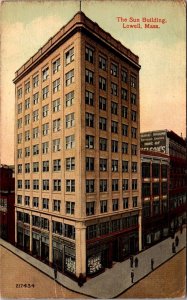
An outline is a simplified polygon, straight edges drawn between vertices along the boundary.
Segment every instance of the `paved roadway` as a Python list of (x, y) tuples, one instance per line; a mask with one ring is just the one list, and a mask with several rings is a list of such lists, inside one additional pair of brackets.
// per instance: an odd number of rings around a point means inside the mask
[[(89, 297), (83, 295), (69, 290), (58, 284), (53, 280), (12, 253), (3, 247), (0, 247), (1, 258), (0, 256), (1, 264), (1, 276), (4, 280), (1, 280), (1, 298), (72, 298), (76, 298), (81, 299)], [(186, 255), (185, 249), (182, 250), (163, 265), (158, 268), (153, 272), (122, 294), (117, 298), (175, 298), (184, 296), (185, 292), (185, 277)], [(34, 288), (30, 287), (16, 288), (16, 284), (26, 284), (35, 284)]]

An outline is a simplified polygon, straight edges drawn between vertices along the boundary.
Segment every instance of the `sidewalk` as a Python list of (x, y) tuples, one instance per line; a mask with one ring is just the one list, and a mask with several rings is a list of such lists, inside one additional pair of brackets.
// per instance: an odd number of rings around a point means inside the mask
[[(136, 257), (138, 257), (138, 268), (133, 268), (134, 274), (134, 283), (131, 283), (131, 273), (132, 269), (130, 266), (130, 261), (129, 259), (121, 263), (117, 263), (110, 269), (108, 269), (103, 273), (98, 276), (87, 281), (84, 286), (80, 288), (77, 283), (66, 276), (58, 272), (57, 280), (60, 284), (69, 289), (77, 292), (83, 294), (97, 298), (108, 298), (108, 299), (116, 297), (130, 287), (135, 283), (147, 275), (151, 272), (151, 258), (155, 259), (154, 260), (154, 269), (156, 268), (176, 254), (172, 254), (172, 244), (174, 241), (174, 239), (169, 238), (160, 243), (138, 254)], [(37, 260), (31, 256), (21, 251), (3, 240), (0, 240), (0, 244), (21, 258), (46, 274), (50, 277), (54, 279), (54, 270), (48, 266)], [(176, 248), (176, 253), (183, 249), (186, 245), (186, 228), (183, 228), (183, 233), (178, 232), (175, 236), (177, 235), (179, 238), (179, 244)]]

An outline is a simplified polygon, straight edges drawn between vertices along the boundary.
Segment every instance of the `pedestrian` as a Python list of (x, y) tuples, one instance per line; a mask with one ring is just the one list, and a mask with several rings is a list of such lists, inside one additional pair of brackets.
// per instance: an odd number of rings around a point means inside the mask
[(132, 269), (131, 274), (131, 281), (133, 284), (134, 280), (134, 271)]
[(133, 268), (133, 256), (130, 256), (130, 267)]
[(176, 253), (175, 245), (173, 241), (172, 246), (172, 253)]
[(136, 256), (135, 261), (135, 267), (138, 267), (138, 258)]
[(55, 264), (54, 269), (54, 278), (56, 281), (57, 277), (57, 266)]
[(179, 244), (179, 240), (178, 236), (176, 236), (175, 241), (176, 248)]
[(151, 269), (153, 272), (154, 268), (154, 259), (152, 257), (151, 262)]

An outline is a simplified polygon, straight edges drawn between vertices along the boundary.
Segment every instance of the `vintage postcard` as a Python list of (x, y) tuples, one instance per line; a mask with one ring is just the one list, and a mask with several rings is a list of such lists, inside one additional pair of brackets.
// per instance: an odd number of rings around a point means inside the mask
[(0, 206), (0, 231), (1, 299), (95, 298), (101, 299), (124, 298), (184, 298), (186, 294), (186, 193), (187, 188), (186, 87), (186, 2), (182, 0), (175, 1), (121, 0), (61, 0), (28, 1), (1, 1), (1, 117)]

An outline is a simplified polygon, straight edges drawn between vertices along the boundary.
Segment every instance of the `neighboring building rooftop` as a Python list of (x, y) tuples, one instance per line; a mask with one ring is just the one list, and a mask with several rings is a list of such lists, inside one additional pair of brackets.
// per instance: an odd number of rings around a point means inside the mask
[(134, 66), (140, 69), (139, 61), (139, 57), (131, 52), (132, 51), (121, 44), (122, 43), (115, 39), (107, 32), (102, 29), (99, 25), (88, 18), (83, 12), (80, 11), (64, 26), (39, 49), (25, 64), (15, 72), (15, 78), (12, 82), (16, 83), (29, 71), (30, 71), (34, 68), (53, 51), (57, 48), (73, 34), (78, 30), (82, 30), (86, 32), (91, 36), (103, 43), (107, 47), (111, 48), (115, 52), (117, 52), (117, 55), (121, 56)]

